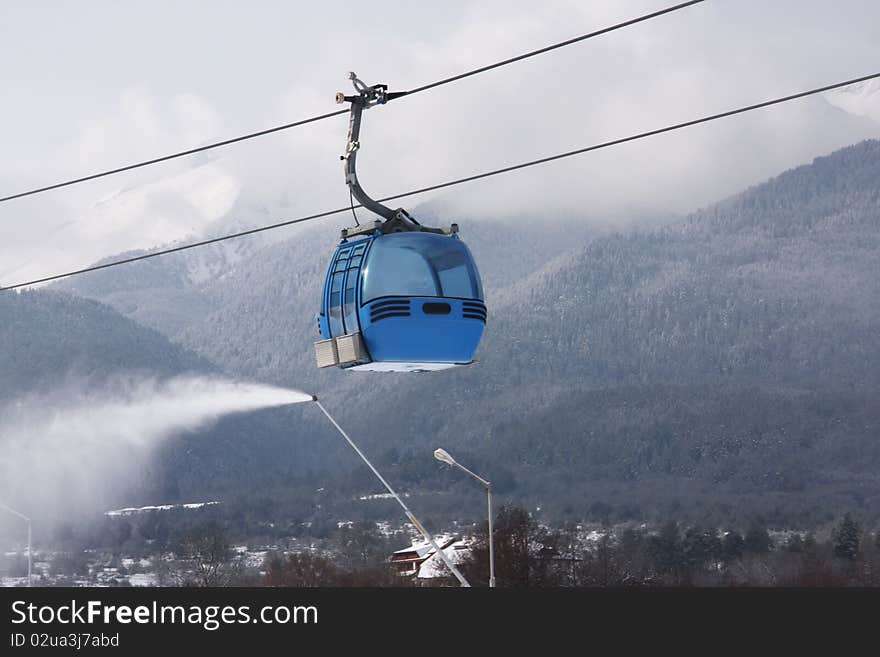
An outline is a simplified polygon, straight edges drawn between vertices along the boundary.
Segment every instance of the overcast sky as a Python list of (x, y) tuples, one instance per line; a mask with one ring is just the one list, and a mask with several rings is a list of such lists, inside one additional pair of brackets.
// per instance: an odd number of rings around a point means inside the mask
[[(345, 73), (354, 69), (365, 81), (405, 89), (673, 4), (656, 0), (581, 0), (457, 2), (183, 2), (87, 1), (4, 3), (0, 31), (0, 196), (336, 109), (334, 92), (349, 89)], [(788, 0), (709, 0), (701, 5), (375, 109), (365, 115), (359, 171), (366, 190), (380, 196), (567, 150), (880, 70), (880, 4), (873, 0), (815, 2)], [(0, 285), (87, 264), (102, 256), (198, 236), (217, 221), (262, 222), (345, 205), (348, 197), (338, 156), (344, 149), (346, 121), (341, 117), (195, 157), (0, 205)], [(853, 93), (814, 98), (461, 187), (434, 196), (454, 215), (577, 214), (585, 221), (616, 222), (631, 216), (688, 212), (839, 147), (880, 135), (880, 93), (868, 94), (879, 85)], [(327, 220), (330, 243), (347, 218)]]

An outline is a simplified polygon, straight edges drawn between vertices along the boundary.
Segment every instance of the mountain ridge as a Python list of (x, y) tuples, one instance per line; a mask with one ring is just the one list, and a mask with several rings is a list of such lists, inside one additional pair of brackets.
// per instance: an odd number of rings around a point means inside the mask
[[(234, 375), (318, 392), (389, 475), (427, 490), (454, 486), (429, 458), (438, 443), (482, 466), (490, 478), (507, 481), (510, 495), (550, 508), (580, 513), (575, 499), (590, 500), (623, 515), (630, 502), (647, 515), (651, 502), (691, 513), (731, 513), (745, 499), (749, 508), (795, 514), (876, 500), (880, 484), (872, 473), (880, 467), (872, 402), (880, 385), (880, 220), (880, 141), (870, 140), (822, 157), (665, 226), (601, 234), (570, 224), (553, 228), (536, 220), (517, 226), (458, 219), (486, 278), (489, 323), (474, 366), (421, 377), (316, 371), (312, 359), (313, 322), (329, 250), (324, 228), (260, 249), (217, 281), (198, 288), (202, 306), (185, 301), (171, 320), (154, 314), (175, 288), (151, 297), (153, 279), (107, 298), (119, 309), (129, 302), (178, 342)], [(225, 494), (242, 495), (241, 482), (253, 479), (282, 492), (284, 476), (309, 476), (349, 489), (343, 480), (366, 482), (341, 445), (315, 438), (327, 435), (320, 419), (300, 412), (268, 428), (260, 458), (230, 479)], [(222, 472), (233, 466), (230, 457), (205, 446), (201, 461)], [(283, 451), (287, 435), (295, 436), (300, 451), (295, 456)], [(707, 446), (694, 427), (707, 431), (715, 444)], [(749, 416), (757, 408), (763, 416), (757, 425)], [(641, 465), (624, 469), (637, 454)], [(517, 239), (503, 239), (514, 229)]]

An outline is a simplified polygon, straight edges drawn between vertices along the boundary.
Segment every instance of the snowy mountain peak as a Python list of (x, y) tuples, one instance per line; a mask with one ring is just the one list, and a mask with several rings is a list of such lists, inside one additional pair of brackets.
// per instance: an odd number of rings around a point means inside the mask
[(824, 97), (832, 105), (852, 115), (870, 118), (880, 123), (880, 79), (876, 78), (826, 93)]

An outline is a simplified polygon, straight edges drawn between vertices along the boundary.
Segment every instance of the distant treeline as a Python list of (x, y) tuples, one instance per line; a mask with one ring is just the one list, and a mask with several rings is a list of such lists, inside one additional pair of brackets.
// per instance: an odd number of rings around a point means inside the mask
[[(790, 586), (880, 586), (880, 530), (867, 531), (848, 513), (829, 528), (819, 532), (786, 532), (775, 539), (759, 520), (744, 528), (725, 529), (668, 522), (660, 526), (607, 527), (587, 530), (573, 523), (554, 528), (542, 525), (523, 507), (504, 506), (496, 514), (494, 532), (496, 578), (498, 587)], [(218, 515), (205, 513), (188, 524), (181, 524), (163, 540), (132, 541), (132, 519), (113, 519), (103, 525), (108, 535), (91, 534), (92, 545), (78, 544), (69, 534), (51, 558), (51, 578), (42, 584), (62, 584), (87, 580), (102, 568), (114, 567), (122, 577), (137, 572), (150, 572), (160, 584), (174, 586), (372, 586), (457, 585), (452, 576), (426, 580), (399, 575), (390, 561), (391, 553), (406, 546), (411, 536), (401, 529), (381, 531), (375, 522), (343, 523), (322, 539), (308, 539), (289, 550), (270, 550), (259, 565), (245, 563), (241, 551), (232, 548), (241, 541)], [(472, 535), (463, 537), (473, 546), (460, 567), (473, 586), (485, 586), (489, 577), (488, 535), (485, 524)], [(21, 554), (8, 560), (8, 576), (22, 576), (27, 567)], [(124, 557), (141, 565), (121, 566)]]
[[(618, 534), (603, 530), (586, 548), (577, 539), (577, 528), (570, 526), (555, 531), (542, 527), (521, 508), (506, 507), (497, 514), (495, 539), (497, 586), (529, 587), (560, 586), (880, 586), (880, 532), (866, 532), (847, 514), (826, 539), (818, 539), (814, 533), (791, 533), (785, 542), (775, 545), (765, 527), (757, 523), (744, 531), (680, 525), (671, 521), (653, 532), (646, 528), (626, 529)], [(464, 569), (475, 583), (488, 581), (487, 537), (484, 530), (477, 538), (476, 547)]]
[[(494, 531), (496, 583), (499, 587), (557, 587), (742, 586), (880, 586), (880, 532), (864, 532), (849, 515), (845, 516), (827, 539), (820, 540), (813, 534), (792, 533), (785, 543), (775, 546), (766, 528), (756, 524), (745, 531), (727, 531), (668, 523), (658, 530), (627, 529), (615, 536), (609, 529), (585, 546), (575, 526), (552, 530), (541, 526), (521, 507), (504, 507), (498, 513)], [(280, 586), (412, 585), (419, 580), (383, 577), (379, 563), (365, 563), (362, 570), (341, 568), (331, 557), (302, 553), (283, 558), (274, 555), (267, 563), (266, 585)], [(475, 538), (474, 549), (460, 567), (473, 586), (486, 586), (490, 576), (486, 528)], [(457, 582), (451, 577), (421, 583), (454, 586)]]

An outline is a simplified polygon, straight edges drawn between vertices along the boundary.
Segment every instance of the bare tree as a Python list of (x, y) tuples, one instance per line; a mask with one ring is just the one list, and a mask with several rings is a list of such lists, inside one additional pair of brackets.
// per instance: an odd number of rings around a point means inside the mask
[(222, 528), (214, 522), (201, 527), (188, 532), (181, 541), (179, 553), (180, 561), (177, 578), (180, 585), (185, 586), (217, 587), (233, 585), (242, 574), (242, 562), (233, 555), (229, 542)]
[(276, 554), (268, 555), (266, 561), (266, 569), (265, 584), (274, 587), (315, 587), (338, 586), (340, 581), (340, 572), (333, 562), (327, 557), (305, 553), (296, 553), (286, 557)]

